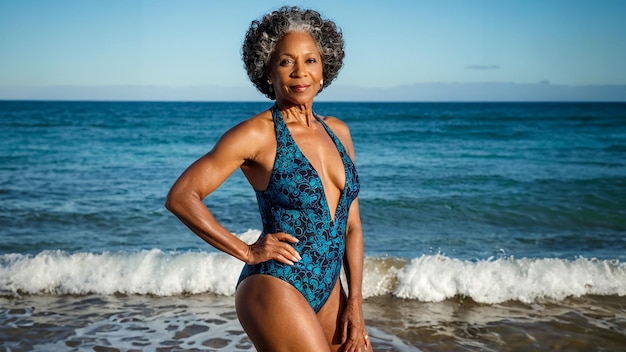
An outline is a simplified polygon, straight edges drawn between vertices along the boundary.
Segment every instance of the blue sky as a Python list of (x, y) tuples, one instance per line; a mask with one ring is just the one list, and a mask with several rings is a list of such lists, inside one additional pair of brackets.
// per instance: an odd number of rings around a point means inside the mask
[(540, 82), (570, 86), (599, 85), (626, 85), (626, 1), (531, 0), (519, 1), (490, 0), (370, 1), (232, 1), (73, 1), (1, 0), (0, 8), (0, 99), (13, 91), (28, 92), (31, 88), (76, 86), (101, 88), (127, 86), (185, 89), (202, 86), (218, 86), (246, 96), (252, 91), (241, 62), (240, 53), (241, 42), (250, 21), (284, 4), (315, 8), (342, 28), (346, 44), (345, 66), (334, 85), (364, 89), (389, 89), (413, 84), (498, 82), (533, 84)]

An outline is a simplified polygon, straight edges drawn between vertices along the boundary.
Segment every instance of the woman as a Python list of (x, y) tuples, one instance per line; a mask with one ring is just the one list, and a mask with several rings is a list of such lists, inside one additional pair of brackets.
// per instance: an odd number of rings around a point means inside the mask
[[(273, 107), (237, 125), (225, 133), (210, 152), (191, 165), (174, 184), (167, 197), (166, 207), (207, 243), (245, 262), (237, 287), (235, 302), (238, 317), (244, 329), (259, 351), (371, 351), (362, 315), (362, 286), (363, 241), (357, 196), (359, 188), (358, 177), (353, 163), (354, 151), (348, 127), (337, 118), (317, 116), (312, 109), (314, 97), (337, 76), (344, 57), (342, 36), (333, 22), (322, 19), (319, 13), (294, 7), (284, 7), (252, 22), (243, 45), (243, 59), (252, 82), (261, 92), (276, 102)], [(264, 231), (254, 244), (248, 245), (233, 235), (214, 218), (202, 201), (237, 169), (241, 169), (256, 193)], [(349, 295), (342, 289), (339, 275), (342, 263), (347, 277)]]

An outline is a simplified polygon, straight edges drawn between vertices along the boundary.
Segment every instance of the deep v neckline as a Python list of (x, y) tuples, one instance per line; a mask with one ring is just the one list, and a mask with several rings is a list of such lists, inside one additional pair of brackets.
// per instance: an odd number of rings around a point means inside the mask
[[(271, 110), (276, 137), (276, 154), (266, 189), (261, 191), (256, 191), (257, 202), (263, 226), (260, 238), (280, 232), (286, 233), (297, 239), (297, 243), (290, 243), (303, 259), (290, 265), (274, 260), (269, 260), (254, 264), (245, 264), (237, 285), (253, 275), (268, 275), (293, 286), (308, 302), (317, 314), (327, 302), (340, 276), (343, 262), (345, 258), (347, 234), (350, 232), (349, 219), (351, 203), (357, 199), (360, 187), (355, 165), (346, 147), (320, 116), (315, 115), (316, 120), (310, 119), (314, 123), (320, 123), (334, 143), (329, 143), (319, 125), (315, 125), (315, 139), (309, 144), (312, 158), (318, 155), (322, 156), (319, 171), (328, 171), (329, 175), (341, 177), (339, 166), (334, 158), (332, 144), (339, 154), (345, 173), (345, 181), (332, 177), (327, 177), (328, 184), (324, 185), (318, 171), (296, 143), (276, 105)], [(330, 189), (330, 195), (336, 203), (337, 207), (331, 211), (326, 193)], [(324, 140), (323, 146), (314, 143)], [(341, 183), (345, 186), (340, 191)], [(266, 151), (271, 154), (271, 149)]]
[(339, 190), (340, 192), (339, 197), (334, 212), (331, 210), (326, 191), (326, 186), (317, 170), (304, 153), (293, 137), (280, 111), (276, 107), (276, 111), (279, 116), (283, 126), (286, 131), (286, 135), (292, 142), (297, 152), (302, 156), (302, 160), (306, 162), (319, 181), (322, 189), (323, 201), (330, 218), (331, 223), (334, 226), (338, 211), (343, 200), (348, 180), (348, 174), (346, 170), (346, 165), (342, 151), (343, 146), (336, 136), (317, 114), (313, 113), (314, 118), (320, 123), (326, 132), (326, 133), (333, 142), (341, 160), (344, 172), (344, 181), (343, 188)]

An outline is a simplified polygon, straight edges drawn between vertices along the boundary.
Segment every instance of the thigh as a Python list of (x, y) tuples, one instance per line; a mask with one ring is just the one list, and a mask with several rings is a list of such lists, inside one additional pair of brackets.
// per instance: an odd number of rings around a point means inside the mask
[(256, 274), (247, 278), (240, 283), (236, 295), (236, 308), (239, 321), (258, 351), (330, 351), (324, 332), (314, 311), (301, 293), (288, 283), (272, 276)]
[[(332, 351), (336, 351), (340, 350), (341, 344), (342, 331), (341, 318), (347, 304), (347, 296), (341, 285), (340, 279), (338, 279), (329, 298), (323, 307), (317, 314), (319, 322), (323, 329)], [(370, 343), (367, 349), (363, 348), (363, 351), (373, 351)]]
[(317, 314), (318, 319), (328, 342), (331, 347), (331, 350), (335, 351), (340, 347), (341, 341), (341, 320), (342, 314), (346, 306), (347, 299), (342, 287), (340, 280), (337, 280), (332, 292), (327, 301), (322, 308)]

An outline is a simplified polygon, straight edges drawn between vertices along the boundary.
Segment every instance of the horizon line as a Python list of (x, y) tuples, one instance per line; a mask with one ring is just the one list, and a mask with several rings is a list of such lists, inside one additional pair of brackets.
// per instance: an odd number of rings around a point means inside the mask
[[(418, 83), (388, 88), (384, 87), (372, 88), (337, 84), (329, 87), (316, 97), (315, 101), (342, 102), (489, 102), (626, 102), (626, 85), (556, 85), (548, 82), (528, 83), (494, 82), (476, 82), (470, 83), (454, 82), (452, 83)], [(148, 101), (205, 102), (209, 101), (226, 102), (260, 102), (270, 100), (252, 86), (229, 87), (210, 85), (179, 87), (150, 85), (146, 86), (136, 85), (83, 86), (77, 85), (53, 86), (12, 86), (0, 85), (0, 100), (62, 101)]]
[[(387, 104), (387, 103), (396, 104), (401, 104), (424, 103), (428, 104), (447, 103), (479, 104), (483, 103), (508, 104), (528, 104), (546, 103), (551, 104), (572, 104), (576, 103), (585, 104), (603, 103), (610, 104), (626, 104), (626, 101), (612, 100), (396, 100), (320, 100), (313, 103), (349, 104), (364, 103)], [(0, 102), (4, 103), (9, 102), (30, 102), (89, 103), (269, 103), (275, 103), (271, 100), (266, 101), (258, 100), (142, 100), (130, 99), (126, 100), (122, 99), (30, 99), (8, 99), (0, 98)]]

